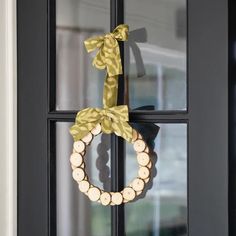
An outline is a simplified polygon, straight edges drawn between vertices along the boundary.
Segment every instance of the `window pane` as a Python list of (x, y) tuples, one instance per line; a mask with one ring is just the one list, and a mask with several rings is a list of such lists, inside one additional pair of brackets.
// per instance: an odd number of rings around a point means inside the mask
[(129, 104), (131, 108), (136, 109), (148, 105), (153, 105), (155, 110), (186, 110), (186, 0), (170, 0), (166, 1), (160, 0), (127, 0), (125, 3), (125, 21), (130, 27), (130, 33), (129, 40), (125, 47), (125, 70), (127, 83), (129, 94)]
[[(110, 207), (105, 207), (97, 203), (92, 202), (83, 194), (79, 191), (77, 183), (72, 178), (72, 171), (69, 160), (72, 150), (73, 141), (68, 131), (72, 123), (64, 122), (56, 122), (56, 187), (57, 191), (56, 194), (57, 213), (56, 217), (57, 221), (57, 236), (73, 236), (77, 235), (84, 236), (110, 236), (111, 229), (110, 212)], [(86, 153), (86, 170), (90, 177), (90, 181), (101, 188), (110, 191), (110, 175), (109, 171), (110, 165), (109, 159), (110, 153), (110, 137), (107, 135), (100, 135), (95, 137)]]
[[(136, 124), (135, 126), (138, 131), (146, 137), (146, 140), (150, 149), (154, 151), (152, 158), (153, 166), (151, 180), (140, 199), (136, 202), (125, 204), (125, 210), (126, 236), (148, 236), (152, 235), (159, 236), (187, 236), (187, 124), (157, 124), (160, 128), (158, 135), (157, 134), (157, 128), (151, 124)], [(126, 149), (127, 156), (126, 159), (126, 179), (127, 185), (137, 174), (137, 170), (138, 166), (136, 158), (132, 145), (127, 144)]]
[(95, 69), (92, 65), (92, 60), (94, 54), (88, 54), (85, 49), (83, 41), (91, 36), (103, 34), (105, 32), (109, 32), (110, 12), (109, 0), (91, 1), (93, 0), (57, 0), (56, 3), (56, 80), (56, 110), (78, 110), (85, 107), (90, 106), (94, 107), (102, 105), (102, 98), (103, 84), (105, 73), (102, 71)]

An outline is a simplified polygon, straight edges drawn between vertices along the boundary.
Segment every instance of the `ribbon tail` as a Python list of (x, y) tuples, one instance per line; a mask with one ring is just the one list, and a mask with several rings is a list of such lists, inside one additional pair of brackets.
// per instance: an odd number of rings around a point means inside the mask
[(105, 117), (101, 120), (101, 123), (102, 131), (107, 134), (111, 134), (113, 132), (112, 129), (112, 123), (110, 119)]
[(93, 122), (95, 123), (78, 124), (76, 124), (70, 127), (70, 133), (73, 137), (74, 141), (78, 141), (80, 140), (88, 134), (97, 124), (97, 122)]
[(112, 126), (114, 132), (117, 136), (121, 136), (122, 137), (126, 140), (131, 143), (132, 141), (132, 127), (126, 122), (115, 122), (117, 123), (113, 123)]
[(104, 84), (103, 97), (103, 106), (104, 108), (108, 108), (113, 107), (117, 105), (118, 87), (118, 76), (109, 76), (107, 73)]
[(102, 36), (98, 36), (89, 38), (86, 40), (84, 42), (85, 47), (88, 53), (92, 52), (93, 51), (97, 48), (101, 47), (102, 46), (104, 37)]
[(93, 63), (92, 63), (96, 68), (101, 70), (106, 68), (105, 57), (103, 50), (99, 50), (93, 60)]
[(111, 110), (112, 115), (109, 116), (116, 122), (120, 122), (118, 121), (124, 122), (129, 121), (129, 113), (128, 106), (126, 105), (121, 105), (117, 106), (109, 108), (110, 112)]

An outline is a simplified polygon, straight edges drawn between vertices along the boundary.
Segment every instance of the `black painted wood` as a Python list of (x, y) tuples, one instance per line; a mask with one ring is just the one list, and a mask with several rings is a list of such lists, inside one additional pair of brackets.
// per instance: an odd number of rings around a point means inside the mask
[[(227, 1), (221, 0), (188, 0), (188, 112), (176, 111), (131, 111), (130, 116), (131, 122), (188, 123), (188, 191), (189, 213), (189, 236), (228, 236), (228, 127), (230, 131), (229, 136), (229, 172), (230, 181), (229, 196), (230, 235), (235, 236), (235, 180), (235, 132), (233, 128), (235, 123), (235, 55), (231, 52), (235, 52), (234, 5), (231, 0), (230, 17), (229, 72), (229, 118), (228, 114), (228, 48), (227, 44), (228, 40), (227, 23), (228, 16)], [(56, 169), (55, 148), (55, 121), (73, 121), (76, 111), (55, 111), (55, 89), (56, 85), (55, 72), (55, 0), (43, 0), (37, 1), (17, 0), (17, 17), (18, 101), (18, 236), (56, 236), (56, 204), (55, 173)], [(112, 185), (113, 190), (120, 190), (124, 184), (125, 164), (124, 143), (116, 137), (112, 137), (112, 157), (111, 161)], [(125, 236), (124, 206), (112, 207), (112, 236)], [(124, 21), (124, 0), (111, 0), (111, 29)], [(119, 104), (124, 104), (124, 79), (119, 77)]]
[(188, 65), (189, 90), (189, 141), (188, 161), (189, 213), (189, 236), (228, 236), (228, 45), (228, 10), (227, 1), (223, 0), (202, 0), (194, 1), (189, 0), (188, 3)]
[(236, 14), (235, 16), (236, 8), (236, 1), (230, 0), (229, 3), (229, 127), (229, 184), (229, 236), (235, 236), (236, 234), (236, 177), (236, 121), (236, 66), (236, 27), (235, 29), (236, 21)]
[(17, 236), (48, 236), (48, 190), (47, 134), (47, 76), (48, 72), (47, 57), (47, 19), (48, 15), (47, 8), (47, 0), (34, 1), (28, 0), (17, 0), (17, 78), (18, 82), (17, 95), (18, 102), (17, 109), (17, 141), (18, 145), (17, 158), (17, 183), (18, 187), (17, 192)]
[[(112, 135), (111, 142), (111, 180), (112, 178), (111, 185), (112, 191), (120, 191), (124, 188), (125, 164), (125, 144), (123, 140), (115, 135)], [(111, 223), (112, 221), (111, 230), (111, 236), (121, 236), (125, 235), (125, 212), (124, 205), (117, 206), (111, 206)], [(124, 23), (124, 0), (110, 0), (111, 18), (111, 31), (118, 25)], [(118, 79), (118, 99), (117, 104), (120, 105), (124, 104), (124, 76), (120, 75)], [(119, 43), (120, 45), (120, 49), (122, 61), (123, 64), (124, 58), (124, 50), (123, 43)]]
[(56, 103), (56, 0), (48, 0), (48, 29), (47, 27), (48, 36), (47, 34), (48, 40), (48, 49), (47, 53), (48, 57), (48, 77), (49, 75), (48, 84), (48, 112), (55, 111)]

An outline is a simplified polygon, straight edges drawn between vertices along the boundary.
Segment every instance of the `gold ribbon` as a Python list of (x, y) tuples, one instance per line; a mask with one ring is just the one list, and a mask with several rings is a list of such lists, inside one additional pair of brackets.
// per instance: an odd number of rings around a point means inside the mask
[(75, 124), (70, 128), (70, 132), (72, 135), (75, 141), (77, 141), (81, 139), (89, 133), (98, 123), (101, 124), (102, 130), (103, 132), (108, 134), (113, 133), (124, 138), (129, 142), (133, 141), (132, 140), (132, 127), (128, 124), (129, 118), (128, 107), (125, 105), (117, 106), (118, 77), (119, 74), (122, 74), (122, 67), (120, 54), (119, 45), (118, 41), (123, 41), (127, 40), (128, 36), (128, 26), (123, 24), (116, 27), (114, 31), (103, 36), (101, 36), (90, 38), (85, 41), (85, 46), (88, 52), (91, 52), (98, 48), (99, 50), (96, 55), (93, 61), (94, 66), (99, 69), (106, 69), (107, 73), (104, 84), (103, 101), (104, 109), (94, 108), (87, 108), (77, 113), (76, 120)]
[(88, 52), (91, 52), (98, 48), (99, 50), (93, 60), (93, 64), (96, 68), (101, 69), (106, 69), (109, 76), (114, 76), (120, 74), (122, 74), (122, 66), (121, 62), (120, 51), (118, 41), (126, 41), (128, 38), (128, 32), (129, 28), (128, 25), (122, 24), (118, 26), (117, 26), (112, 33), (109, 33), (103, 36), (99, 36), (90, 38), (86, 40), (85, 41), (84, 43), (86, 48)]
[(113, 107), (117, 105), (118, 87), (118, 75), (109, 77), (108, 75), (107, 75), (104, 82), (103, 97), (103, 107), (106, 108)]
[(128, 38), (128, 32), (129, 28), (128, 25), (122, 24), (117, 26), (112, 33), (109, 33), (103, 36), (99, 36), (90, 38), (84, 41), (87, 52), (91, 52), (98, 48), (99, 50), (93, 60), (93, 64), (96, 68), (101, 69), (107, 69), (107, 74), (105, 78), (103, 96), (103, 104), (104, 108), (112, 107), (117, 105), (118, 78), (118, 74), (122, 74), (122, 67), (120, 53), (119, 45), (118, 41), (126, 41)]
[(114, 132), (117, 136), (121, 136), (129, 142), (131, 142), (132, 138), (132, 128), (127, 122), (129, 119), (128, 114), (128, 108), (126, 105), (116, 106), (114, 107), (101, 109), (97, 108), (87, 108), (77, 113), (76, 120), (75, 124), (70, 128), (70, 132), (76, 142), (81, 139), (89, 133), (92, 129), (96, 127), (97, 124), (100, 124), (104, 133), (109, 134)]

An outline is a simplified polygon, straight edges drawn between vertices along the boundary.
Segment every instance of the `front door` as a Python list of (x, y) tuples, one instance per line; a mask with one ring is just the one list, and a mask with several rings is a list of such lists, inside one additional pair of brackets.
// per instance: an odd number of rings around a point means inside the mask
[[(229, 155), (228, 136), (228, 5), (226, 0), (99, 0), (18, 0), (17, 14), (18, 22), (18, 188), (18, 236), (177, 236), (229, 236), (228, 217), (228, 159)], [(153, 152), (150, 183), (137, 201), (119, 206), (105, 206), (89, 201), (87, 197), (79, 192), (77, 184), (72, 179), (69, 159), (73, 142), (68, 130), (72, 124), (78, 111), (86, 107), (101, 107), (104, 72), (92, 67), (92, 56), (86, 52), (82, 41), (94, 35), (101, 35), (112, 30), (121, 23), (127, 23), (130, 28), (129, 41), (121, 44), (124, 75), (119, 77), (118, 104), (128, 104), (130, 111), (130, 122), (145, 138)], [(119, 191), (136, 175), (137, 167), (136, 157), (131, 145), (116, 136), (104, 134), (96, 137), (86, 153), (86, 167), (93, 183), (109, 191)]]

